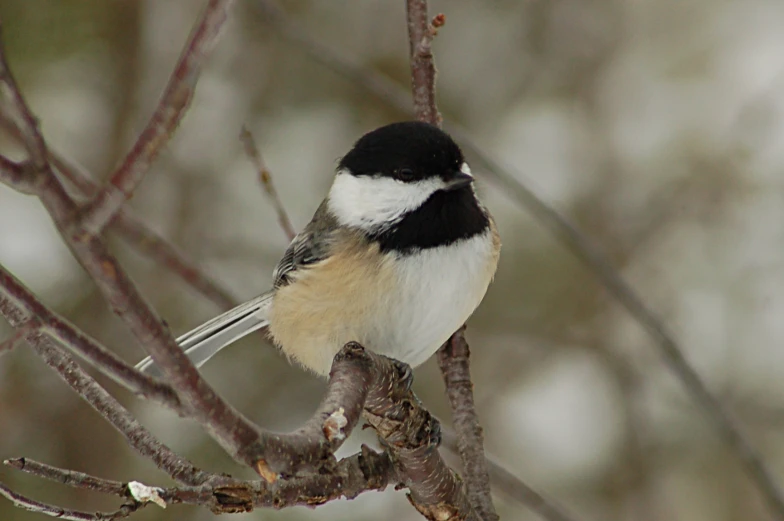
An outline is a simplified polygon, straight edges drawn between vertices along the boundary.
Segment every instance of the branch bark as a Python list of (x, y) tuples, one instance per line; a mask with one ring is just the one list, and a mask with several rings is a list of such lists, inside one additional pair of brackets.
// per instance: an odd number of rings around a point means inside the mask
[(483, 447), (483, 433), (475, 408), (473, 393), (473, 385), (470, 374), (469, 361), (470, 350), (464, 335), (465, 328), (460, 328), (438, 352), (438, 361), (444, 380), (447, 394), (453, 413), (453, 422), (457, 437), (457, 446), (462, 461), (468, 497), (482, 520), (497, 521), (499, 517), (492, 503), (490, 478)]
[(460, 478), (448, 466), (441, 457), (437, 449), (441, 438), (439, 423), (420, 403), (410, 389), (412, 378), (411, 369), (407, 365), (375, 355), (374, 360), (379, 370), (378, 379), (368, 395), (365, 407), (367, 421), (377, 432), (392, 458), (393, 463), (403, 483), (410, 491), (409, 500), (416, 509), (428, 519), (441, 521), (480, 520), (464, 492)]
[[(443, 122), (436, 103), (436, 70), (433, 59), (432, 48), (432, 40), (436, 33), (436, 27), (430, 21), (428, 13), (428, 5), (427, 0), (406, 0), (406, 7), (407, 11), (411, 76), (414, 112), (418, 119), (440, 127)], [(443, 25), (444, 15), (439, 15), (435, 20), (440, 20), (439, 25)]]

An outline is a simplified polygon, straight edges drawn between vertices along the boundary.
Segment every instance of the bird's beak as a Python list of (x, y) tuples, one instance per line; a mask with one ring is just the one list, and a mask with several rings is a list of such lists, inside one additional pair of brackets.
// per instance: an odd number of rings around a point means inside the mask
[(443, 190), (448, 191), (456, 190), (466, 186), (470, 185), (474, 180), (473, 176), (462, 172), (456, 172), (450, 179), (446, 181)]

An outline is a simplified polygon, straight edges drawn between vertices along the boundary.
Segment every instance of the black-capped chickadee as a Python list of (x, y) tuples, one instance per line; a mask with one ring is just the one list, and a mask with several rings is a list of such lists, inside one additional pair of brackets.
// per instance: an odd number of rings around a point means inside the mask
[[(273, 289), (211, 320), (176, 339), (196, 366), (200, 366), (224, 347), (266, 325), (273, 341), (287, 356), (320, 375), (328, 375), (335, 354), (350, 341), (414, 367), (424, 362), (465, 322), (481, 302), (495, 273), (500, 251), (500, 239), (492, 217), (477, 199), (472, 183), (474, 179), (459, 147), (445, 131), (421, 122), (403, 122), (385, 126), (364, 135), (340, 162), (331, 190), (305, 229), (296, 236), (273, 272)], [(158, 373), (149, 357), (136, 366), (147, 373)]]

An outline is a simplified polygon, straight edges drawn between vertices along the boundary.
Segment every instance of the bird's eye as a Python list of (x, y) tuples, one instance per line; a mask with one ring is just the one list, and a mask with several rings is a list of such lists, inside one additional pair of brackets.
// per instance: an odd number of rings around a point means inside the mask
[(413, 169), (404, 168), (396, 171), (396, 178), (404, 182), (409, 182), (415, 180), (415, 175)]

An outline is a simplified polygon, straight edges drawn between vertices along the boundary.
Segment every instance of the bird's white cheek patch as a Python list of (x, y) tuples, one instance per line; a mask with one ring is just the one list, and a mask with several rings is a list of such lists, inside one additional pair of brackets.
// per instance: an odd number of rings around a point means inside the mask
[(399, 220), (405, 213), (415, 210), (425, 202), (434, 192), (443, 187), (443, 183), (439, 178), (429, 179), (414, 183), (406, 183), (386, 177), (354, 176), (345, 172), (338, 172), (328, 196), (328, 204), (331, 211), (343, 225), (369, 229), (391, 224)]

